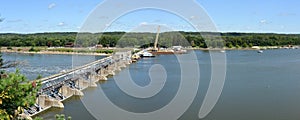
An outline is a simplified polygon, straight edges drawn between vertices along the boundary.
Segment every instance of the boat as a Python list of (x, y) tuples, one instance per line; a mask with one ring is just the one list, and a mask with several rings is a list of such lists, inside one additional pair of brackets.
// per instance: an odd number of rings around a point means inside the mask
[(263, 53), (263, 51), (261, 50), (256, 51), (259, 53)]
[(175, 54), (183, 54), (187, 52), (188, 51), (184, 50), (182, 46), (173, 46), (172, 49), (173, 49)]
[(141, 56), (142, 57), (155, 57), (155, 55), (151, 54), (153, 53), (147, 52), (146, 51), (142, 53)]

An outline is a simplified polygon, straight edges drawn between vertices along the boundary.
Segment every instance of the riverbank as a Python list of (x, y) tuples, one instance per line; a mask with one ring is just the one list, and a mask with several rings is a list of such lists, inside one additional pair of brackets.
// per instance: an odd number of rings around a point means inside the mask
[(98, 53), (86, 53), (70, 52), (58, 52), (48, 51), (32, 52), (20, 51), (16, 51), (4, 50), (0, 52), (9, 53), (15, 53), (30, 54), (51, 54), (66, 55), (87, 55), (102, 56), (109, 56), (112, 54)]
[(212, 51), (217, 50), (215, 51), (224, 50), (258, 50), (260, 49), (246, 48), (186, 48), (184, 49), (191, 50), (199, 50), (208, 51)]
[(206, 51), (211, 50), (259, 50), (274, 49), (299, 49), (300, 47), (300, 46), (252, 46), (254, 47), (240, 48), (234, 48), (236, 47), (232, 48), (223, 47), (225, 48), (201, 48), (197, 47), (189, 48), (185, 48), (188, 50), (202, 50)]
[(31, 54), (53, 54), (70, 55), (86, 55), (103, 56), (109, 56), (113, 53), (114, 49), (110, 48), (111, 49), (99, 49), (91, 50), (87, 48), (67, 48), (61, 47), (53, 48), (55, 47), (50, 48), (44, 47), (8, 47), (2, 47), (1, 50), (1, 52), (10, 53), (14, 53)]

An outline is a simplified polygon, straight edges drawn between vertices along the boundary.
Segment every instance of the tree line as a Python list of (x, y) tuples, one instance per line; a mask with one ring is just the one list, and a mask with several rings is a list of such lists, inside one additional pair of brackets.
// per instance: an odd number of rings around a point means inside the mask
[[(101, 44), (102, 47), (133, 47), (150, 46), (154, 44), (156, 33), (133, 33), (117, 32), (95, 33), (87, 33), (65, 32), (58, 32), (56, 33), (47, 33), (25, 34), (12, 34), (8, 33), (4, 34), (0, 34), (0, 46), (15, 47), (38, 46), (44, 46), (53, 47), (66, 46), (73, 42), (75, 47), (84, 47), (93, 46)], [(300, 34), (285, 34), (263, 33), (232, 33), (200, 32), (184, 32), (180, 31), (178, 32), (165, 32), (160, 34), (158, 42), (159, 46), (168, 47), (179, 45), (184, 46), (188, 46), (204, 48), (211, 47), (222, 47), (224, 46), (230, 48), (234, 47), (238, 48), (241, 47), (264, 46), (275, 46), (296, 45), (300, 45)]]

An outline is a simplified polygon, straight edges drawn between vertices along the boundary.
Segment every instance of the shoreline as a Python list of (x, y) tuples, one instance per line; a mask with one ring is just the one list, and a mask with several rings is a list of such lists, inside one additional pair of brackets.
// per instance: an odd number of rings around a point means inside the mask
[[(20, 48), (24, 49), (20, 51), (16, 50), (20, 47), (14, 47), (15, 48), (10, 50), (8, 49), (1, 49), (1, 52), (6, 53), (13, 53), (30, 54), (38, 54), (61, 55), (86, 55), (103, 56), (109, 56), (112, 54), (100, 53), (92, 52), (88, 53), (80, 52), (68, 52), (56, 51), (52, 51), (44, 50), (46, 49), (36, 52), (30, 52), (26, 50), (30, 47), (21, 47)], [(264, 50), (281, 49), (285, 49), (285, 47), (275, 46), (258, 46), (255, 48), (221, 48), (196, 48), (198, 47), (190, 48), (185, 48), (183, 49), (190, 50), (194, 50), (211, 51), (218, 51), (225, 50), (223, 51), (230, 50), (254, 50), (252, 51), (259, 50)], [(296, 49), (299, 47), (298, 45)], [(287, 49), (291, 49), (293, 48), (289, 48)]]
[(213, 51), (228, 50), (260, 50), (260, 49), (246, 48), (185, 48), (188, 50), (198, 50), (209, 51)]
[(109, 56), (112, 54), (100, 53), (87, 53), (71, 52), (67, 52), (51, 51), (42, 51), (36, 52), (22, 51), (6, 50), (1, 50), (1, 52), (6, 53), (14, 53), (29, 54), (42, 54), (57, 55), (87, 55), (102, 56)]
[[(249, 51), (253, 50), (251, 51), (262, 50), (275, 50), (273, 49), (261, 49), (247, 48), (184, 48), (187, 50), (196, 50), (211, 51), (220, 51), (224, 50), (222, 51), (233, 50), (237, 50), (235, 51), (242, 50), (240, 51), (244, 50), (248, 50), (246, 51), (250, 50)], [(280, 48), (275, 48), (278, 49), (282, 49)]]
[(250, 48), (251, 47), (243, 48), (225, 48), (227, 47), (223, 48), (186, 48), (184, 49), (191, 50), (201, 50), (208, 51), (212, 50), (210, 51), (219, 50), (267, 50), (282, 49), (296, 49), (300, 48), (300, 46), (289, 47), (273, 46), (257, 46)]

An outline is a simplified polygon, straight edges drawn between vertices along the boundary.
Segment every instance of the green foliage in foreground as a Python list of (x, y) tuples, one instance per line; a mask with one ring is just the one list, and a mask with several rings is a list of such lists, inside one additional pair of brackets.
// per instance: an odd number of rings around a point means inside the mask
[(17, 118), (19, 114), (23, 113), (23, 108), (26, 108), (32, 106), (35, 102), (37, 93), (40, 87), (40, 83), (34, 82), (36, 81), (30, 82), (28, 81), (25, 76), (20, 74), (18, 70), (14, 73), (5, 73), (1, 74), (0, 85), (0, 119), (15, 119)]
[[(22, 113), (23, 113), (23, 108), (26, 108), (32, 106), (35, 102), (37, 93), (41, 86), (40, 82), (34, 82), (36, 81), (29, 82), (24, 75), (21, 75), (18, 70), (14, 73), (6, 73), (5, 71), (1, 70), (0, 75), (0, 118), (1, 120), (6, 119), (8, 120), (13, 119), (17, 119), (18, 115)], [(0, 50), (0, 69), (12, 67), (16, 65), (18, 65), (14, 63), (6, 62), (2, 59), (2, 55)]]
[[(24, 75), (20, 74), (19, 69), (18, 71), (17, 69), (15, 73), (7, 73), (4, 70), (0, 71), (0, 120), (8, 120), (25, 119), (23, 118), (19, 118), (19, 114), (21, 114), (25, 111), (22, 110), (31, 106), (35, 104), (36, 102), (36, 98), (38, 90), (40, 90), (41, 84), (40, 82), (32, 81), (28, 81)], [(0, 69), (4, 67), (3, 66), (4, 61), (2, 58), (1, 50), (0, 53)], [(64, 115), (57, 115), (56, 118), (58, 120), (66, 120)], [(37, 117), (33, 120), (42, 120), (42, 118), (38, 117)], [(36, 78), (39, 79), (43, 77), (40, 75)], [(71, 120), (70, 116), (66, 119)]]

